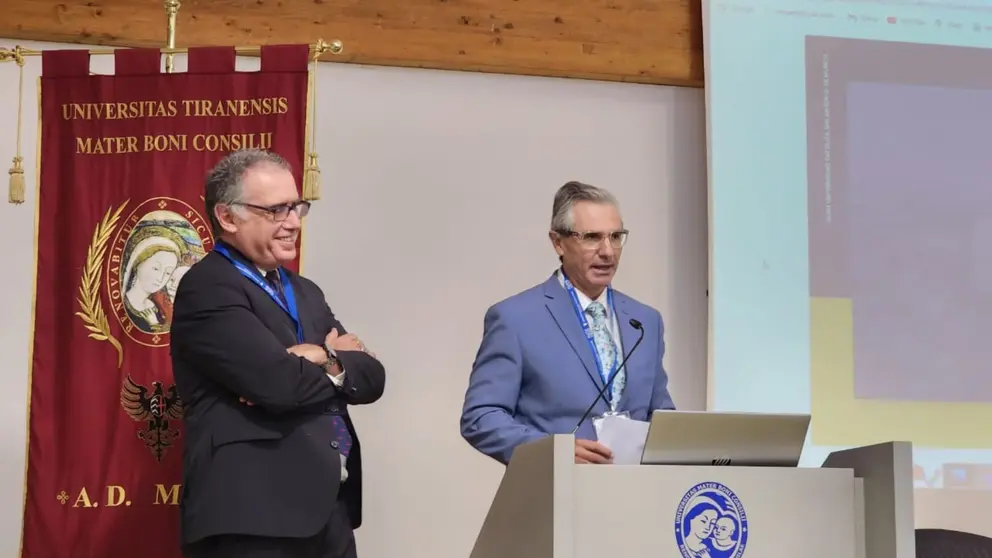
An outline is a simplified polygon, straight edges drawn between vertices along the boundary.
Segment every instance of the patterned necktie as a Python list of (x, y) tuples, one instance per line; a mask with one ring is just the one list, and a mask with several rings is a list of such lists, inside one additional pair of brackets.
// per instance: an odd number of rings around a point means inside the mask
[(353, 441), (344, 418), (338, 415), (333, 415), (332, 417), (334, 429), (335, 430), (336, 446), (340, 454), (346, 457), (349, 455)]
[[(617, 360), (617, 348), (609, 328), (606, 309), (604, 305), (597, 301), (593, 301), (585, 311), (593, 318), (591, 325), (594, 343), (601, 363), (603, 367), (604, 382), (608, 381), (609, 377)], [(620, 371), (616, 376), (612, 385), (610, 398), (611, 406), (615, 408), (625, 384), (625, 371)]]

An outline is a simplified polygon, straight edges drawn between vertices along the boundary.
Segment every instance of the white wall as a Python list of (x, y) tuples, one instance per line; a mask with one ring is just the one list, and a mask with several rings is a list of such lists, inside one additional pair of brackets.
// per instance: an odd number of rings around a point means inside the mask
[[(318, 150), (321, 155), (324, 199), (316, 204), (307, 223), (302, 271), (323, 286), (334, 312), (385, 361), (389, 378), (385, 397), (376, 405), (354, 410), (366, 463), (365, 526), (358, 532), (362, 558), (392, 558), (409, 555), (454, 558), (467, 556), (503, 469), (468, 448), (457, 433), (461, 402), (488, 305), (545, 279), (558, 262), (546, 239), (553, 192), (572, 178), (606, 187), (619, 197), (627, 227), (632, 231), (617, 280), (618, 288), (657, 308), (665, 315), (673, 396), (681, 409), (705, 408), (706, 349), (707, 225), (702, 91), (637, 85), (327, 64), (319, 68)], [(16, 556), (20, 530), (25, 441), (25, 403), (33, 245), (36, 89), (40, 58), (28, 63), (24, 143), (29, 182), (27, 203), (21, 206), (0, 205), (0, 233), (8, 240), (0, 299), (4, 311), (0, 319), (0, 393), (4, 393), (0, 430), (0, 511), (0, 556)], [(14, 154), (14, 110), (0, 111), (0, 170)], [(16, 107), (16, 66), (0, 64), (0, 107)], [(107, 57), (94, 60), (93, 71), (110, 74), (113, 62)], [(257, 66), (257, 60), (242, 60), (245, 69)], [(52, 46), (22, 43), (33, 48)]]

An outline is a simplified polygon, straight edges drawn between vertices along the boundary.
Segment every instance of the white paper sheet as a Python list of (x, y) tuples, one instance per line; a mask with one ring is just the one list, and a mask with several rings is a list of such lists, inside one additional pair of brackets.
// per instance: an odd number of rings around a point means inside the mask
[(640, 464), (644, 446), (648, 432), (649, 422), (634, 420), (620, 416), (606, 416), (594, 422), (599, 442), (610, 449), (613, 453), (613, 463), (621, 465), (633, 465)]

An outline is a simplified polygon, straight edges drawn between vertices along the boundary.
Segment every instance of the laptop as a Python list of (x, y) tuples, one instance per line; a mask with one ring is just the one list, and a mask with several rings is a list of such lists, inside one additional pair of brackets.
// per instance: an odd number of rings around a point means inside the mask
[(797, 467), (810, 424), (810, 414), (773, 414), (759, 413), (655, 410), (652, 415), (641, 459), (641, 464), (666, 465), (698, 465)]

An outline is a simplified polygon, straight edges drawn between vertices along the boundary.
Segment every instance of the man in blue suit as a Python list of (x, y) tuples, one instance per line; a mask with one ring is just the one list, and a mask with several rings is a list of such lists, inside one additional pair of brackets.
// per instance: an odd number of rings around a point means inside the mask
[[(592, 417), (613, 413), (629, 413), (630, 419), (647, 420), (654, 409), (674, 409), (668, 389), (668, 379), (662, 365), (665, 350), (663, 321), (659, 312), (610, 287), (627, 237), (616, 198), (604, 189), (574, 181), (563, 185), (555, 195), (549, 236), (562, 264), (547, 281), (491, 306), (485, 315), (483, 338), (475, 360), (465, 398), (461, 422), (461, 434), (474, 448), (506, 465), (517, 446), (551, 434), (570, 434), (640, 335), (632, 321), (642, 326), (646, 338), (616, 375), (610, 390), (596, 402)], [(575, 463), (610, 463), (612, 451), (597, 442), (592, 420), (586, 419), (576, 432)]]

